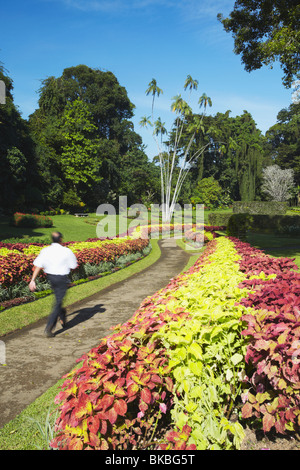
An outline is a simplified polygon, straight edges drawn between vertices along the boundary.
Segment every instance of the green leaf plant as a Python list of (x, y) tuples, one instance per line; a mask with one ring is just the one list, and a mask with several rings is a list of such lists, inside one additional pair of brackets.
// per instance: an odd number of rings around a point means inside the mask
[[(172, 312), (172, 304), (189, 311), (190, 317), (188, 321), (184, 320), (168, 323), (154, 335), (154, 339), (159, 338), (167, 349), (172, 378), (174, 382), (174, 404), (171, 412), (173, 421), (180, 431), (187, 424), (191, 429), (188, 442), (195, 445), (197, 449), (227, 449), (238, 448), (244, 436), (243, 427), (237, 422), (232, 422), (230, 419), (235, 402), (241, 391), (245, 370), (244, 356), (246, 352), (246, 339), (241, 336), (242, 324), (240, 319), (246, 308), (237, 304), (247, 291), (237, 287), (244, 278), (237, 263), (239, 258), (232, 243), (227, 238), (221, 238), (211, 242), (203, 257), (192, 267), (186, 275), (188, 282), (177, 290), (174, 299), (167, 306)], [(170, 448), (170, 443), (161, 446), (165, 449)]]

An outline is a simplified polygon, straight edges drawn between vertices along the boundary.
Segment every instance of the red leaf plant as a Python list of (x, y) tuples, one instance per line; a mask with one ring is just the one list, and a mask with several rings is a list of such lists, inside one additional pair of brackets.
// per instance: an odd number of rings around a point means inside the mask
[(192, 430), (190, 426), (184, 424), (182, 430), (172, 431), (168, 431), (166, 435), (166, 439), (169, 443), (164, 443), (159, 445), (159, 450), (196, 450), (196, 444), (190, 444), (189, 446), (187, 442), (190, 436)]
[(284, 434), (288, 431), (299, 432), (300, 428), (300, 273), (295, 271), (299, 268), (288, 258), (273, 258), (245, 243), (234, 240), (235, 246), (241, 258), (239, 262), (241, 270), (245, 272), (248, 278), (263, 271), (267, 274), (276, 274), (275, 279), (249, 279), (243, 282), (239, 287), (251, 287), (253, 292), (240, 302), (246, 306), (254, 309), (254, 314), (246, 314), (242, 318), (247, 328), (241, 333), (250, 338), (245, 359), (249, 367), (248, 377), (249, 389), (242, 396), (244, 404), (242, 411), (242, 418), (262, 418), (263, 430), (268, 433), (273, 427), (277, 433)]

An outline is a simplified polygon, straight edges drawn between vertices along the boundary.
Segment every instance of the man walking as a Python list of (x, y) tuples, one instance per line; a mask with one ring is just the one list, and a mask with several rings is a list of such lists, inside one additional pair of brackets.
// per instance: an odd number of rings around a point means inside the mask
[(54, 307), (48, 319), (45, 331), (45, 335), (48, 337), (53, 337), (54, 335), (52, 331), (56, 325), (58, 318), (60, 318), (60, 321), (63, 327), (65, 326), (65, 309), (62, 308), (62, 302), (69, 285), (69, 280), (68, 275), (71, 269), (75, 269), (77, 266), (77, 259), (73, 252), (68, 248), (62, 245), (63, 235), (59, 232), (55, 232), (51, 234), (52, 239), (52, 243), (50, 246), (43, 248), (33, 263), (35, 267), (31, 281), (29, 284), (29, 289), (33, 292), (36, 288), (35, 280), (42, 268), (44, 270), (54, 292), (56, 300)]

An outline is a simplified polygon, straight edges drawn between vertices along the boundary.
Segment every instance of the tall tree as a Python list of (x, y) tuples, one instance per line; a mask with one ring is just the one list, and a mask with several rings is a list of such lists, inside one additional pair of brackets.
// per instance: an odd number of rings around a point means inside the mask
[[(62, 195), (70, 186), (71, 176), (81, 199), (85, 197), (87, 204), (95, 204), (106, 201), (108, 193), (117, 192), (120, 182), (120, 174), (121, 162), (125, 155), (132, 147), (134, 141), (137, 149), (141, 151), (141, 144), (131, 136), (134, 132), (132, 124), (130, 120), (133, 115), (134, 106), (129, 99), (125, 88), (121, 86), (113, 73), (90, 68), (85, 64), (65, 69), (60, 78), (49, 77), (43, 81), (40, 89), (39, 108), (30, 117), (30, 127), (36, 143), (41, 175), (45, 182), (46, 196), (48, 204), (57, 205), (62, 199)], [(76, 163), (81, 167), (81, 183), (76, 179)], [(89, 160), (89, 166), (84, 165)], [(93, 164), (91, 159), (93, 155)]]
[(163, 94), (163, 90), (162, 89), (158, 87), (157, 82), (155, 78), (154, 77), (148, 85), (148, 89), (146, 91), (146, 95), (152, 94), (152, 122), (153, 120), (154, 104), (156, 95), (158, 98), (161, 94)]
[[(34, 208), (41, 202), (41, 196), (36, 187), (38, 183), (36, 164), (34, 156), (33, 143), (29, 135), (29, 131), (27, 123), (21, 116), (14, 102), (13, 95), (13, 81), (7, 74), (3, 66), (0, 65), (0, 79), (5, 83), (6, 95), (5, 104), (0, 104), (0, 160), (1, 164), (0, 181), (0, 207), (3, 211), (8, 212), (15, 210)], [(35, 194), (34, 200), (31, 196)]]
[(188, 75), (185, 82), (184, 86), (184, 90), (187, 90), (188, 87), (191, 93), (192, 90), (197, 90), (198, 88), (198, 84), (199, 84), (198, 80), (194, 80), (191, 76), (192, 75)]
[(268, 130), (266, 134), (267, 143), (266, 147), (266, 151), (270, 159), (282, 169), (290, 169), (294, 170), (295, 183), (299, 186), (300, 184), (300, 104), (292, 104), (286, 109), (282, 109), (277, 116), (277, 123)]
[(270, 200), (282, 202), (287, 200), (293, 197), (294, 179), (294, 174), (293, 170), (289, 169), (282, 170), (278, 165), (271, 165), (263, 169), (262, 187), (262, 191)]
[(257, 128), (252, 116), (246, 111), (240, 116), (230, 117), (230, 110), (225, 113), (218, 113), (214, 116), (206, 116), (203, 121), (203, 125), (205, 129), (203, 133), (198, 135), (193, 144), (192, 151), (198, 148), (202, 148), (206, 143), (207, 147), (192, 168), (193, 181), (195, 186), (204, 178), (212, 177), (219, 182), (223, 190), (230, 195), (232, 200), (253, 200), (258, 196), (261, 174), (265, 156), (264, 153), (264, 146), (265, 140), (261, 133)]
[(298, 76), (300, 68), (300, 57), (299, 53), (300, 45), (300, 6), (298, 1), (294, 0), (259, 0), (235, 0), (234, 9), (226, 19), (222, 14), (218, 14), (218, 17), (227, 32), (232, 32), (234, 39), (234, 50), (236, 54), (240, 54), (241, 58), (246, 70), (250, 72), (260, 68), (264, 65), (272, 65), (275, 61), (279, 61), (284, 73), (283, 78), (283, 82), (286, 87), (290, 87), (294, 79)]

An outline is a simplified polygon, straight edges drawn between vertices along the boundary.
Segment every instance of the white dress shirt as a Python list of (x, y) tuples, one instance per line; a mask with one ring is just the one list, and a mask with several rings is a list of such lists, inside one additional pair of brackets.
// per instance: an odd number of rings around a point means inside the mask
[(71, 269), (75, 269), (77, 266), (77, 260), (75, 254), (68, 248), (63, 246), (58, 243), (53, 243), (49, 246), (43, 248), (35, 260), (33, 264), (38, 267), (43, 268), (47, 274), (60, 275), (68, 275)]

